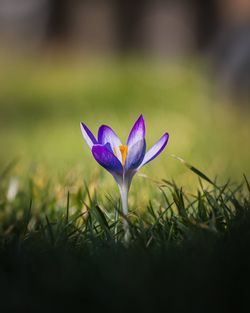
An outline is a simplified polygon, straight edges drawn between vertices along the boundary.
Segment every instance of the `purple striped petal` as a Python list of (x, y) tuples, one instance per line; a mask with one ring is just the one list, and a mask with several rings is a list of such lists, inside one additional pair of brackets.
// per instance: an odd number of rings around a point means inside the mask
[(125, 164), (125, 173), (126, 173), (132, 170), (136, 170), (140, 165), (144, 158), (146, 150), (146, 144), (145, 139), (137, 141), (133, 146), (128, 147), (128, 152)]
[(104, 145), (107, 143), (109, 143), (111, 147), (113, 152), (117, 155), (118, 158), (121, 162), (122, 156), (121, 158), (121, 153), (119, 148), (122, 144), (120, 140), (113, 130), (108, 126), (104, 125), (103, 125), (99, 128), (98, 133), (98, 143)]
[(113, 175), (115, 174), (120, 175), (121, 175), (123, 170), (120, 162), (108, 148), (108, 147), (99, 144), (95, 144), (92, 149), (92, 153), (96, 161)]
[(169, 134), (167, 133), (165, 133), (160, 139), (153, 147), (149, 149), (145, 155), (145, 156), (140, 166), (140, 168), (146, 164), (147, 163), (151, 161), (159, 155), (163, 150), (167, 144), (169, 138)]
[(143, 115), (140, 115), (140, 116), (136, 122), (135, 123), (130, 133), (127, 141), (127, 145), (128, 147), (132, 146), (137, 142), (145, 139), (145, 125)]
[(96, 139), (92, 133), (85, 124), (81, 122), (80, 125), (82, 133), (83, 136), (86, 142), (90, 148), (91, 149), (95, 143), (96, 144), (97, 144), (97, 140)]

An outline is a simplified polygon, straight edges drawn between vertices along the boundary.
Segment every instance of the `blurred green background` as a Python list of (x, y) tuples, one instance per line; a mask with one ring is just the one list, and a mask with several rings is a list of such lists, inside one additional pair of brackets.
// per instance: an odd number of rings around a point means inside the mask
[(19, 159), (12, 174), (22, 180), (29, 177), (36, 179), (38, 185), (44, 186), (44, 181), (52, 180), (66, 188), (83, 185), (85, 181), (108, 193), (114, 185), (112, 177), (97, 165), (81, 135), (79, 124), (83, 120), (95, 134), (101, 124), (109, 124), (125, 142), (131, 127), (140, 114), (144, 115), (147, 128), (147, 147), (153, 145), (165, 131), (169, 131), (170, 139), (166, 149), (157, 159), (141, 170), (148, 178), (136, 176), (131, 193), (140, 192), (146, 199), (151, 194), (147, 191), (155, 188), (153, 180), (162, 178), (175, 179), (177, 183), (191, 190), (197, 186), (197, 180), (182, 164), (172, 157), (173, 153), (192, 164), (212, 178), (218, 177), (219, 182), (224, 182), (229, 178), (235, 181), (241, 181), (243, 173), (250, 175), (249, 159), (250, 155), (249, 143), (250, 118), (249, 109), (250, 35), (250, 7), (247, 2), (230, 1), (230, 5), (223, 1), (219, 4), (214, 1), (176, 1), (88, 1), (26, 0), (27, 7), (14, 0), (0, 0), (0, 68), (0, 141), (1, 145), (0, 164), (1, 170), (14, 159)]
[[(1, 148), (0, 163), (2, 168), (15, 158), (19, 158), (15, 174), (27, 176), (36, 171), (41, 179), (54, 178), (66, 185), (70, 182), (76, 184), (90, 181), (97, 171), (102, 176), (98, 187), (107, 190), (114, 180), (95, 161), (82, 137), (79, 125), (80, 121), (84, 121), (95, 134), (102, 123), (110, 125), (125, 142), (131, 127), (140, 114), (144, 114), (147, 130), (147, 147), (153, 145), (166, 130), (170, 133), (170, 139), (166, 149), (156, 160), (143, 168), (141, 172), (154, 179), (175, 179), (178, 183), (188, 187), (197, 182), (194, 176), (180, 163), (171, 156), (173, 154), (181, 157), (213, 178), (217, 176), (221, 182), (227, 179), (240, 180), (244, 172), (247, 176), (250, 172), (249, 158), (250, 152), (248, 144), (250, 126), (247, 108), (234, 106), (225, 102), (215, 94), (211, 85), (204, 79), (203, 68), (191, 61), (181, 64), (157, 62), (134, 59), (101, 61), (97, 60), (85, 62), (78, 60), (68, 63), (63, 59), (46, 59), (32, 60), (1, 65), (5, 69), (1, 79), (0, 110), (0, 134)], [(153, 183), (139, 176), (135, 181), (140, 189)]]

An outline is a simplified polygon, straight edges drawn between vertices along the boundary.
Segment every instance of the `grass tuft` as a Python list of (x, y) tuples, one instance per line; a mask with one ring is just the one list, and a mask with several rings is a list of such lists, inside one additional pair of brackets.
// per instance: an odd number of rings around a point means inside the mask
[[(151, 200), (143, 211), (131, 206), (128, 218), (131, 235), (130, 242), (125, 245), (123, 239), (122, 217), (120, 211), (120, 201), (108, 194), (105, 201), (101, 201), (96, 192), (91, 192), (86, 184), (84, 188), (71, 193), (67, 191), (66, 202), (59, 199), (51, 192), (50, 185), (46, 185), (39, 195), (33, 181), (28, 182), (31, 187), (23, 186), (11, 200), (6, 197), (11, 179), (7, 174), (1, 182), (0, 249), (1, 307), (7, 310), (26, 310), (40, 312), (51, 312), (76, 309), (80, 305), (87, 309), (114, 312), (126, 312), (130, 310), (149, 312), (169, 311), (174, 312), (188, 311), (194, 312), (210, 312), (215, 306), (221, 312), (227, 311), (231, 308), (240, 308), (244, 302), (241, 295), (240, 301), (234, 293), (249, 279), (250, 215), (250, 190), (246, 176), (241, 184), (234, 184), (229, 181), (220, 186), (214, 181), (209, 181), (205, 175), (191, 167), (199, 178), (199, 185), (196, 193), (188, 193), (174, 182), (163, 179), (155, 184), (155, 188), (161, 191), (157, 198)], [(230, 293), (234, 294), (234, 298), (228, 297)]]

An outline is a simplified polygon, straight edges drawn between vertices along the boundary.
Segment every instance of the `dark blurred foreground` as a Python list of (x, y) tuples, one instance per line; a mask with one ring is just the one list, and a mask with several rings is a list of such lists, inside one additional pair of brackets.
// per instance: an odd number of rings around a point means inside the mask
[(96, 245), (91, 251), (86, 247), (69, 246), (63, 247), (54, 247), (43, 242), (38, 245), (36, 239), (20, 242), (18, 237), (4, 243), (1, 237), (0, 264), (1, 296), (1, 312), (71, 312), (75, 311), (88, 312), (195, 312), (240, 312), (249, 306), (248, 289), (250, 274), (250, 217), (248, 212), (244, 219), (232, 221), (230, 228), (224, 235), (218, 235), (204, 231), (197, 231), (189, 234), (189, 238), (180, 244), (164, 244), (160, 247), (146, 249), (138, 243), (128, 249), (118, 245), (114, 246), (107, 242), (96, 240)]

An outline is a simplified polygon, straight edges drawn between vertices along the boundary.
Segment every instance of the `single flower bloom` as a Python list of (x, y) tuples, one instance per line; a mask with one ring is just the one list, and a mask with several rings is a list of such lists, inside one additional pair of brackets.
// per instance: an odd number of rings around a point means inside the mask
[(119, 187), (122, 201), (123, 214), (126, 216), (128, 212), (128, 194), (133, 177), (140, 168), (154, 159), (163, 151), (168, 141), (169, 136), (167, 132), (161, 137), (157, 143), (146, 152), (146, 147), (145, 134), (146, 130), (143, 116), (141, 115), (135, 123), (131, 130), (127, 140), (126, 145), (123, 145), (118, 137), (110, 127), (105, 125), (100, 126), (97, 139), (83, 122), (80, 124), (83, 137), (90, 148), (95, 159), (99, 164), (112, 174)]

